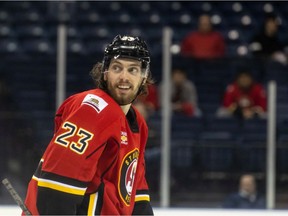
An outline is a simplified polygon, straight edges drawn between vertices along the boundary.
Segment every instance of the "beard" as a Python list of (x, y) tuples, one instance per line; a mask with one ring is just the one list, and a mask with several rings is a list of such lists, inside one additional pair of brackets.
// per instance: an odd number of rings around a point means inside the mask
[[(137, 96), (137, 94), (139, 90), (139, 86), (135, 86), (129, 83), (125, 82), (120, 82), (113, 85), (113, 84), (108, 81), (107, 82), (107, 90), (110, 96), (121, 106), (131, 104)], [(117, 87), (120, 85), (129, 85), (130, 87), (130, 89), (126, 90), (122, 90)]]

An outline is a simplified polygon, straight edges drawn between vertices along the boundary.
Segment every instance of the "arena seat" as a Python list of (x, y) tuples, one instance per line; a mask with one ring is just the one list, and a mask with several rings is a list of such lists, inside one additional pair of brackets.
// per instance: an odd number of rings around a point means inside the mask
[(234, 166), (233, 161), (234, 153), (234, 149), (236, 145), (236, 140), (230, 132), (224, 131), (205, 131), (200, 134), (197, 144), (197, 147), (199, 147), (199, 165), (203, 172), (232, 172)]
[(25, 53), (29, 55), (37, 54), (38, 55), (48, 55), (55, 54), (56, 52), (56, 48), (55, 44), (52, 45), (48, 40), (44, 39), (27, 39), (27, 40), (20, 42)]
[(213, 117), (209, 119), (208, 120), (206, 124), (205, 130), (212, 131), (216, 131), (214, 132), (221, 131), (226, 131), (230, 133), (231, 133), (232, 136), (236, 137), (242, 132), (242, 128), (240, 125), (240, 121), (237, 119), (232, 117), (230, 118), (223, 118)]
[(39, 39), (43, 39), (45, 38), (47, 34), (46, 32), (46, 28), (43, 28), (42, 25), (35, 24), (37, 25), (31, 24), (33, 25), (30, 24), (26, 25), (22, 25), (18, 27), (15, 29), (15, 33), (17, 36), (18, 40), (27, 40), (25, 39), (31, 40), (35, 39), (35, 40)]
[(189, 169), (192, 170), (193, 156), (194, 151), (193, 153), (192, 147), (196, 144), (193, 141), (185, 139), (173, 139), (171, 143), (171, 158), (173, 158), (173, 160), (171, 162), (172, 167), (175, 168), (181, 168), (182, 170), (185, 169), (188, 171)]
[[(287, 133), (288, 129), (287, 124), (287, 120), (285, 126), (285, 132), (280, 134), (277, 142), (276, 162), (276, 167), (277, 173), (282, 174), (287, 174), (288, 164), (287, 153), (288, 155), (288, 137)], [(283, 126), (283, 124), (280, 125)]]
[(266, 134), (267, 130), (267, 119), (255, 118), (251, 119), (248, 119), (244, 121), (243, 122), (243, 133), (250, 134), (256, 133), (257, 134)]
[(172, 130), (172, 139), (192, 139), (192, 140), (196, 139), (197, 135), (200, 131), (202, 131), (204, 124), (204, 122), (202, 118), (194, 117), (188, 117), (184, 115), (176, 114), (174, 114), (172, 118), (172, 124), (171, 122)]
[(288, 80), (287, 69), (287, 65), (284, 65), (278, 62), (274, 61), (267, 61), (265, 64), (265, 79), (264, 81), (274, 80), (277, 81), (278, 84), (282, 85), (287, 84)]
[(268, 136), (264, 133), (242, 133), (242, 136), (237, 146), (237, 155), (236, 155), (238, 171), (243, 172), (249, 172), (262, 173), (265, 171), (266, 165), (266, 136)]
[(178, 185), (184, 185), (189, 184), (190, 178), (196, 168), (197, 164), (197, 151), (195, 147), (195, 143), (193, 140), (185, 139), (173, 139), (171, 143), (171, 173), (172, 179), (174, 179)]
[(8, 25), (4, 24), (0, 26), (0, 38), (1, 40), (6, 39), (11, 39), (15, 38), (15, 33), (11, 27)]
[(16, 39), (10, 38), (6, 38), (8, 39), (1, 39), (0, 42), (0, 54), (3, 55), (7, 56), (9, 54), (17, 55), (17, 54), (21, 53), (21, 49), (19, 43)]

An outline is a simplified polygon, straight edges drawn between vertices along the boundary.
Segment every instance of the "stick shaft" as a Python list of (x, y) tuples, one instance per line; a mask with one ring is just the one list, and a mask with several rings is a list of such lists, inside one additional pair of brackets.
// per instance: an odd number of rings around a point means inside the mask
[(28, 209), (19, 195), (14, 188), (10, 182), (7, 178), (3, 179), (2, 182), (3, 184), (10, 194), (19, 207), (22, 209), (26, 216), (27, 215), (32, 215)]

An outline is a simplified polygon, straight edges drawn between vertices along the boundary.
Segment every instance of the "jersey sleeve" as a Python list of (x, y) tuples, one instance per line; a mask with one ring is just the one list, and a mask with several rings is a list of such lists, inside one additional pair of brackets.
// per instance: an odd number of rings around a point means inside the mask
[(147, 139), (147, 126), (145, 125), (146, 126), (141, 129), (145, 131), (144, 132), (142, 136), (141, 141), (144, 143), (142, 151), (140, 157), (140, 161), (138, 171), (139, 172), (137, 178), (137, 186), (136, 190), (135, 203), (132, 215), (154, 215), (153, 212), (150, 202), (149, 188), (146, 180), (145, 171), (145, 165), (144, 152)]
[(92, 104), (83, 104), (80, 107), (62, 119), (62, 123), (56, 126), (54, 136), (49, 145), (38, 168), (38, 171), (33, 178), (37, 181), (38, 190), (37, 199), (37, 208), (40, 215), (48, 215), (52, 214), (61, 215), (68, 214), (72, 215), (77, 213), (77, 208), (81, 203), (89, 183), (92, 179), (96, 171), (98, 160), (102, 153), (106, 145), (107, 135), (106, 129), (111, 123), (110, 118), (105, 109), (101, 110), (93, 108)]
[[(153, 212), (152, 207), (150, 203), (150, 198), (149, 191), (145, 176), (145, 171), (138, 177), (140, 177), (138, 183), (138, 187), (136, 190), (135, 202), (133, 211), (132, 215), (154, 215)], [(141, 166), (145, 169), (145, 163), (143, 160), (143, 163), (139, 164)]]

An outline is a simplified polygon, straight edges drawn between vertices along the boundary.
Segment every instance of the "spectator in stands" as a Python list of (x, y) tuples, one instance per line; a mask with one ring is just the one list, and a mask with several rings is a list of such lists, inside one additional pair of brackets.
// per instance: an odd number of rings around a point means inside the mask
[(223, 104), (221, 108), (217, 112), (218, 117), (227, 117), (234, 116), (238, 117), (242, 119), (249, 119), (255, 117), (265, 117), (266, 111), (267, 102), (266, 93), (264, 87), (259, 83), (255, 82), (252, 75), (249, 71), (245, 69), (246, 70), (242, 70), (237, 74), (236, 79), (233, 83), (229, 84), (224, 95)]
[(272, 14), (269, 14), (266, 18), (264, 24), (264, 25), (260, 32), (258, 33), (254, 36), (250, 45), (251, 50), (254, 55), (254, 56), (266, 59), (266, 58), (270, 58), (279, 62), (285, 64), (287, 63), (287, 59), (284, 53), (284, 44), (279, 40), (278, 35), (278, 28), (279, 24), (276, 16)]
[(223, 208), (228, 208), (247, 209), (265, 209), (266, 205), (264, 197), (260, 195), (257, 191), (257, 187), (255, 178), (254, 176), (249, 174), (246, 174), (241, 176), (239, 184), (239, 191), (228, 196), (225, 200), (223, 204)]
[(222, 35), (218, 32), (213, 29), (211, 21), (209, 15), (204, 14), (199, 17), (198, 24), (198, 29), (190, 33), (185, 37), (181, 43), (181, 54), (184, 56), (193, 57), (199, 59), (211, 59), (225, 56), (225, 41)]
[[(199, 108), (198, 109), (197, 98), (198, 98), (196, 88), (193, 82), (188, 79), (187, 76), (186, 71), (180, 68), (174, 68), (172, 71), (172, 78), (171, 89), (172, 99), (171, 97), (172, 103), (172, 111), (175, 113), (183, 114), (189, 116), (200, 116), (201, 112)], [(165, 94), (164, 93), (163, 90), (163, 86), (161, 86), (161, 95)]]
[(146, 148), (159, 147), (160, 141), (160, 136), (159, 132), (155, 127), (154, 122), (150, 121), (150, 117), (157, 111), (159, 107), (158, 102), (158, 90), (156, 85), (154, 84), (148, 86), (148, 95), (139, 95), (133, 104), (136, 108), (142, 115), (145, 119), (149, 128), (148, 139), (147, 143)]
[(148, 86), (148, 95), (143, 95), (139, 96), (133, 104), (133, 105), (137, 107), (137, 109), (141, 112), (145, 119), (148, 119), (158, 108), (158, 93), (157, 86), (154, 84)]

